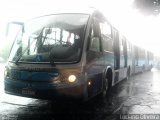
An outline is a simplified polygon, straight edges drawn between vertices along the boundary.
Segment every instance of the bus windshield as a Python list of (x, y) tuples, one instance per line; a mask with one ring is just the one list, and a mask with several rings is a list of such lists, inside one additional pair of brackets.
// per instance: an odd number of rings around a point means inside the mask
[(53, 62), (62, 63), (71, 63), (79, 61), (82, 50), (82, 46), (84, 33), (85, 29), (89, 16), (90, 15), (84, 14), (58, 14), (56, 15), (52, 15), (40, 17), (32, 20), (24, 24), (24, 31), (20, 30), (17, 35), (15, 40), (10, 54), (9, 61), (19, 63), (25, 62), (28, 63), (49, 63)]

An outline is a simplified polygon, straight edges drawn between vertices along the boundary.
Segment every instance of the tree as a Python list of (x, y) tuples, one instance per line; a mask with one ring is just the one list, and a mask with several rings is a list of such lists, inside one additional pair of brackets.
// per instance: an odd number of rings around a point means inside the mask
[(160, 0), (134, 0), (134, 7), (139, 10), (142, 14), (147, 15), (158, 15), (160, 12)]

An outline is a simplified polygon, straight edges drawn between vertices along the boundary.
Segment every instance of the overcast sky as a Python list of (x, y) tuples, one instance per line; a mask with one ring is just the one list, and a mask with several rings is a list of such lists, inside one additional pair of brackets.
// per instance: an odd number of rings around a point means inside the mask
[(153, 51), (157, 53), (160, 53), (160, 46), (159, 48), (160, 40), (159, 30), (160, 26), (160, 17), (158, 16), (144, 16), (139, 13), (132, 5), (133, 0), (78, 0), (26, 0), (1, 0), (0, 3), (0, 36), (1, 40), (4, 40), (4, 36), (6, 24), (9, 21), (15, 20), (18, 21), (23, 21), (42, 14), (47, 14), (53, 12), (53, 14), (55, 10), (58, 10), (66, 8), (75, 9), (81, 9), (85, 7), (95, 7), (101, 10), (113, 25), (117, 27), (128, 39), (129, 40), (138, 45)]

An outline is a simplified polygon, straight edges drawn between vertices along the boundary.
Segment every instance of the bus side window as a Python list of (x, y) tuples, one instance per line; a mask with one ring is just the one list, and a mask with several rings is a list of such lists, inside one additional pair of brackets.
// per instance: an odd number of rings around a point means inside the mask
[(138, 60), (139, 62), (138, 50), (139, 48), (135, 46), (134, 48), (135, 58), (135, 65), (138, 66), (139, 65)]
[(97, 21), (96, 23), (92, 24), (92, 27), (90, 33), (90, 39), (91, 37), (90, 41), (89, 50), (97, 52), (100, 52), (101, 50), (100, 41), (100, 37), (99, 24)]
[(127, 45), (126, 38), (124, 36), (122, 41), (123, 45), (123, 49), (124, 59), (124, 67), (127, 67), (127, 56), (128, 58), (127, 53)]
[(112, 36), (111, 31), (111, 27), (109, 23), (105, 22), (101, 23), (100, 24), (100, 30), (101, 28), (102, 35), (106, 36), (110, 38), (112, 38), (111, 34)]
[(103, 49), (107, 52), (113, 52), (113, 40), (111, 34), (111, 26), (106, 22), (102, 23), (100, 23), (101, 35), (101, 36), (103, 43)]
[(119, 35), (119, 39), (120, 53), (120, 68), (124, 68), (125, 65), (124, 61), (125, 63), (124, 58), (124, 49), (123, 36), (121, 35)]

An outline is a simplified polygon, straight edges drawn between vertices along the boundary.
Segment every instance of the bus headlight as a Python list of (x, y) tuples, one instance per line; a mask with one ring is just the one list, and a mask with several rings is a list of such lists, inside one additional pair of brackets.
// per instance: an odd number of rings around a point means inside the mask
[(71, 75), (68, 77), (68, 81), (71, 83), (75, 82), (76, 80), (77, 79), (75, 75)]
[(76, 83), (78, 80), (80, 76), (81, 70), (80, 68), (70, 69), (72, 68), (68, 69), (60, 69), (59, 72), (59, 76), (53, 80), (53, 83), (57, 84), (62, 83)]

